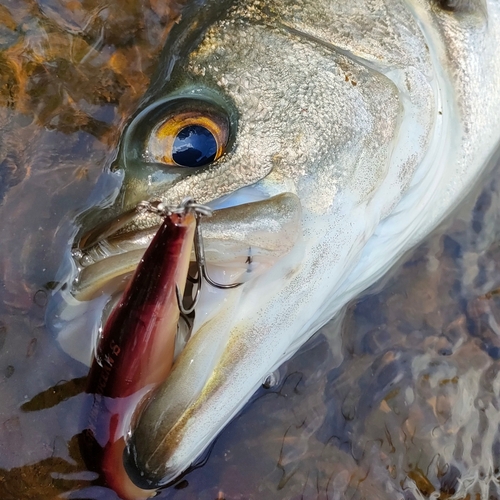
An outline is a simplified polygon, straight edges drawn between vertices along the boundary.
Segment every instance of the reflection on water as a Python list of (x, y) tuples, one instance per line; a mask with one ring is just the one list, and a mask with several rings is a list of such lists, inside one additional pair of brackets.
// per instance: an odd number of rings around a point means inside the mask
[[(499, 267), (500, 197), (497, 168), (452, 218), (403, 262), (391, 277), (348, 309), (342, 328), (342, 353), (329, 349), (328, 334), (340, 325), (329, 324), (281, 369), (277, 386), (262, 390), (217, 439), (204, 466), (194, 470), (158, 497), (164, 499), (331, 499), (462, 498), (499, 498), (497, 487), (500, 470), (500, 377), (500, 276)], [(0, 499), (51, 499), (66, 492), (68, 498), (114, 499), (116, 494), (97, 485), (94, 474), (85, 469), (76, 445), (86, 369), (62, 353), (44, 327), (44, 310), (53, 279), (73, 230), (68, 223), (85, 202), (100, 171), (110, 163), (121, 127), (146, 89), (151, 71), (176, 10), (159, 1), (56, 1), (3, 0), (0, 4), (0, 206), (0, 297)]]

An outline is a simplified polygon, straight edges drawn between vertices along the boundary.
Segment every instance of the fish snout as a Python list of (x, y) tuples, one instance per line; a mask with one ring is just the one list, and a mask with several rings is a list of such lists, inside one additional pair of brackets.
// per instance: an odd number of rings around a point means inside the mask
[[(153, 490), (166, 486), (178, 478), (184, 470), (182, 465), (175, 466), (172, 460), (175, 453), (175, 439), (167, 440), (161, 444), (161, 453), (156, 452), (156, 461), (154, 456), (149, 455), (149, 459), (146, 461), (141, 460), (143, 449), (151, 443), (142, 436), (140, 439), (142, 442), (138, 443), (137, 435), (133, 435), (128, 441), (123, 453), (123, 462), (124, 468), (128, 476), (137, 487), (147, 490)], [(176, 422), (172, 422), (173, 427)]]

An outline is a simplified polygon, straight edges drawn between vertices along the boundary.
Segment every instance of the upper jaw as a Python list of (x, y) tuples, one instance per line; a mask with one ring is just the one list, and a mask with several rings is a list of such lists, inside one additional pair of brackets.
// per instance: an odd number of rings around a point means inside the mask
[[(216, 273), (235, 278), (239, 274), (241, 279), (247, 281), (267, 268), (293, 247), (300, 233), (301, 206), (297, 196), (289, 191), (265, 198), (264, 193), (246, 189), (247, 193), (238, 193), (230, 199), (215, 200), (211, 205), (215, 208), (212, 217), (202, 218), (203, 241), (208, 266)], [(73, 284), (73, 296), (79, 300), (90, 300), (105, 292), (112, 294), (121, 290), (157, 231), (162, 219), (158, 214), (138, 209), (132, 209), (105, 223), (83, 233), (74, 246), (73, 257), (79, 273)], [(233, 204), (250, 199), (251, 203)], [(152, 201), (154, 207), (160, 202)]]

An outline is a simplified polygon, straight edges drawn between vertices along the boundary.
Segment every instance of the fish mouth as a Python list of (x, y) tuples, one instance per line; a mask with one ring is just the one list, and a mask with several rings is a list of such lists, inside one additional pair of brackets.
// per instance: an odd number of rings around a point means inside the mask
[[(292, 251), (301, 247), (302, 235), (302, 208), (298, 196), (290, 191), (268, 196), (255, 194), (255, 190), (246, 188), (234, 196), (216, 200), (209, 204), (214, 209), (211, 217), (201, 217), (198, 224), (202, 227), (202, 241), (207, 272), (212, 280), (223, 286), (215, 286), (205, 279), (201, 280), (199, 297), (191, 286), (186, 286), (182, 301), (189, 304), (196, 299), (194, 310), (189, 316), (181, 313), (175, 345), (174, 366), (167, 380), (172, 402), (162, 406), (166, 412), (159, 421), (155, 414), (148, 416), (148, 403), (134, 417), (135, 426), (141, 436), (143, 427), (150, 428), (161, 420), (162, 424), (146, 439), (135, 439), (135, 428), (130, 429), (125, 464), (131, 478), (140, 488), (153, 489), (170, 482), (186, 468), (186, 459), (180, 464), (169, 463), (170, 454), (176, 449), (171, 437), (165, 440), (165, 434), (178, 436), (184, 416), (190, 414), (193, 405), (203, 394), (211, 390), (210, 383), (229, 343), (237, 310), (245, 307), (244, 296), (252, 289), (261, 289), (263, 297), (277, 286), (281, 280), (290, 280), (290, 269), (298, 266), (302, 252)], [(101, 297), (110, 297), (99, 322), (102, 326), (132, 275), (163, 219), (155, 210), (159, 205), (159, 199), (149, 202), (153, 210), (144, 210), (141, 206), (82, 234), (73, 249), (73, 258), (79, 272), (71, 289), (72, 297), (80, 302), (102, 301)], [(204, 439), (193, 450), (187, 462), (192, 463), (208, 444)], [(193, 269), (197, 266), (197, 256), (194, 251), (191, 258)], [(238, 287), (224, 288), (232, 283), (241, 283)], [(274, 283), (269, 286), (268, 279), (270, 274)], [(233, 203), (250, 200), (250, 203)]]

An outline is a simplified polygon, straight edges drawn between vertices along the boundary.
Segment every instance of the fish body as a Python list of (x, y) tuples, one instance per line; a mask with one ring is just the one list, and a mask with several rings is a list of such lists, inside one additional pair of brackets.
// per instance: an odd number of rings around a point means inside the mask
[[(500, 140), (500, 5), (496, 0), (467, 0), (449, 3), (430, 0), (276, 1), (210, 2), (188, 8), (182, 22), (171, 31), (159, 70), (141, 106), (124, 131), (112, 174), (122, 184), (114, 200), (83, 215), (75, 253), (80, 272), (70, 301), (97, 301), (105, 282), (95, 286), (103, 267), (113, 267), (113, 278), (128, 274), (149, 244), (160, 222), (153, 214), (133, 214), (134, 207), (143, 200), (174, 205), (188, 196), (215, 209), (214, 220), (203, 222), (209, 273), (222, 283), (243, 282), (238, 288), (221, 290), (204, 282), (191, 336), (170, 373), (135, 422), (125, 454), (125, 466), (138, 486), (150, 488), (168, 484), (188, 467), (241, 408), (264, 379), (355, 296), (373, 283), (456, 207), (482, 173)], [(188, 165), (181, 154), (182, 130), (205, 137), (197, 126), (209, 131), (215, 145), (210, 161)], [(339, 336), (330, 339), (335, 349), (342, 349)]]

